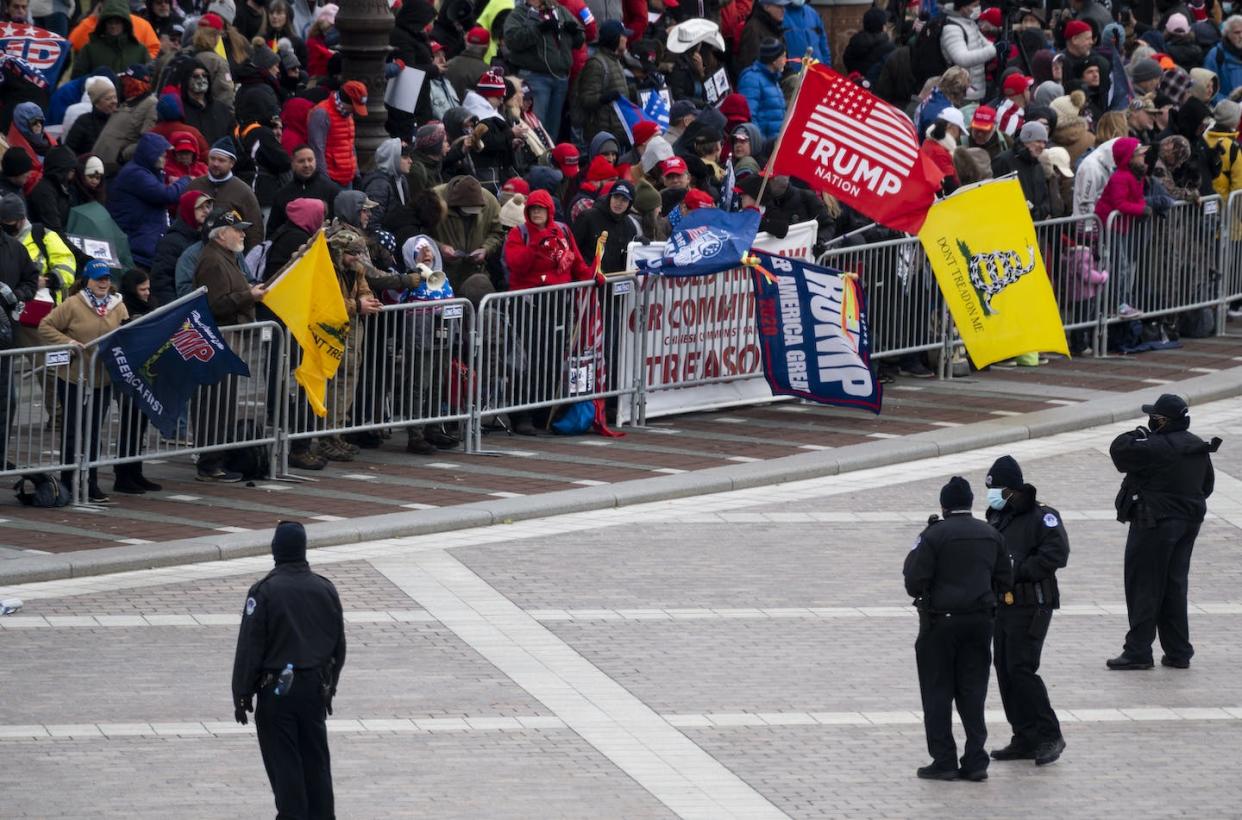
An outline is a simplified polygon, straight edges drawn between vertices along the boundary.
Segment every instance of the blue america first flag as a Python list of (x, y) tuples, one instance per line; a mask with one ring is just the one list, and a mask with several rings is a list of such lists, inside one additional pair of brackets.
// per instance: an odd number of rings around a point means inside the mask
[(0, 56), (20, 60), (23, 68), (32, 69), (53, 89), (57, 86), (61, 74), (67, 62), (71, 49), (69, 42), (57, 34), (35, 26), (19, 23), (5, 22), (0, 24)]
[(226, 344), (211, 314), (205, 292), (192, 299), (168, 306), (164, 315), (155, 314), (131, 325), (122, 327), (104, 340), (99, 352), (115, 385), (132, 399), (164, 436), (175, 437), (178, 422), (184, 415), (189, 398), (199, 385), (214, 385), (230, 374), (250, 376), (249, 368)]

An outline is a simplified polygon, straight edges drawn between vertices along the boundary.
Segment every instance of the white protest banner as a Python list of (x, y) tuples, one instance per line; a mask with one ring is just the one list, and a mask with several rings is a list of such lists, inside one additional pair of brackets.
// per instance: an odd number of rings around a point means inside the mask
[[(770, 401), (773, 397), (762, 372), (760, 348), (755, 330), (753, 290), (749, 271), (741, 269), (705, 277), (645, 277), (641, 284), (650, 302), (645, 331), (645, 361), (640, 365), (647, 392), (646, 417)], [(814, 262), (812, 251), (819, 227), (813, 220), (793, 225), (784, 239), (759, 232), (752, 246), (769, 253)], [(628, 249), (627, 268), (632, 270), (637, 259), (660, 258), (665, 243), (631, 244)], [(623, 372), (629, 372), (632, 345), (622, 344)], [(619, 408), (619, 423), (630, 423), (629, 405), (623, 401)], [(630, 315), (629, 331), (640, 332), (638, 310)]]

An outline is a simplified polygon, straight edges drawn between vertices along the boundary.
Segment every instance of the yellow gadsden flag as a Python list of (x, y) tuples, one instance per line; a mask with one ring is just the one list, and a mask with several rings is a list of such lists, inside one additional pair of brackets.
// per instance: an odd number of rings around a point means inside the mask
[(977, 368), (1029, 352), (1046, 351), (1069, 355), (1064, 329), (1023, 193), (1017, 179), (992, 181), (957, 193), (932, 205), (919, 235), (942, 293), (970, 357)]
[(263, 303), (281, 319), (301, 348), (301, 363), (294, 376), (304, 389), (315, 415), (326, 416), (325, 395), (327, 381), (334, 377), (342, 359), (350, 324), (340, 287), (322, 230), (311, 241), (308, 250), (288, 266), (269, 287)]

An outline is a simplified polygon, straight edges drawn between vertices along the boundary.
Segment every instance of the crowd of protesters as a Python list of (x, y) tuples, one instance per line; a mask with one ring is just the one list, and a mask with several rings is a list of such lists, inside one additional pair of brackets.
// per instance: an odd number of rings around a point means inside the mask
[[(408, 300), (439, 270), (459, 297), (563, 283), (625, 269), (629, 242), (665, 240), (687, 212), (701, 207), (760, 208), (762, 230), (783, 238), (794, 224), (816, 222), (815, 250), (888, 238), (891, 232), (796, 179), (763, 176), (808, 54), (904, 110), (916, 124), (925, 153), (946, 173), (942, 192), (989, 177), (1016, 174), (1035, 220), (1092, 213), (1140, 232), (1175, 204), (1242, 188), (1242, 154), (1237, 145), (1242, 87), (1242, 16), (1225, 17), (1217, 0), (1103, 5), (1077, 0), (1046, 18), (1043, 8), (1015, 10), (1009, 19), (977, 2), (878, 5), (866, 11), (858, 32), (829, 32), (817, 9), (796, 0), (518, 0), (397, 0), (386, 76), (417, 68), (425, 77), (412, 111), (388, 106), (343, 74), (336, 5), (294, 0), (105, 0), (88, 9), (58, 0), (36, 6), (10, 0), (0, 16), (67, 34), (75, 52), (65, 80), (51, 88), (24, 61), (4, 56), (0, 80), (0, 135), (7, 135), (0, 175), (0, 276), (15, 304), (44, 299), (56, 305), (38, 327), (17, 326), (16, 344), (86, 342), (131, 317), (204, 286), (219, 325), (274, 318), (261, 306), (270, 281), (318, 230), (325, 227), (348, 314), (363, 325), (386, 303)], [(1124, 280), (1118, 314), (1137, 317), (1143, 308), (1133, 259), (1109, 262), (1073, 242), (1053, 250), (1052, 274), (1074, 278), (1073, 298), (1088, 304), (1110, 273)], [(377, 435), (302, 440), (290, 455), (291, 467), (320, 470), (328, 460), (350, 460)], [(384, 106), (390, 138), (360, 164), (355, 120)], [(448, 429), (411, 427), (406, 449), (425, 456), (460, 443)], [(126, 256), (109, 270), (70, 241), (71, 235), (116, 240)], [(197, 476), (204, 481), (239, 481), (219, 455), (199, 459)], [(156, 488), (133, 466), (117, 470), (115, 490), (139, 493)], [(926, 360), (906, 355), (894, 367), (907, 376), (931, 377)], [(186, 436), (227, 437), (221, 418), (209, 418)], [(374, 396), (331, 414), (380, 413)], [(649, 116), (628, 124), (619, 106), (628, 101)], [(79, 411), (83, 399), (65, 384), (59, 401)], [(9, 390), (0, 427), (8, 430), (15, 390)], [(836, 62), (829, 46), (833, 34), (847, 44)], [(535, 434), (528, 417), (518, 416), (514, 432)], [(107, 407), (106, 377), (92, 406)], [(92, 475), (90, 498), (108, 500)], [(1039, 365), (1036, 354), (1010, 364)], [(1091, 342), (1074, 338), (1075, 354)]]

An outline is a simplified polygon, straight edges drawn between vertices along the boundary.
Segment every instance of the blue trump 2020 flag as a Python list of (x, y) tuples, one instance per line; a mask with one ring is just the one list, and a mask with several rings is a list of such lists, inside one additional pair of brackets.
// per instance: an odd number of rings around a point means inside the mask
[(215, 385), (228, 374), (250, 375), (249, 368), (225, 343), (213, 318), (204, 292), (180, 304), (173, 302), (162, 316), (157, 312), (139, 322), (120, 328), (101, 342), (99, 354), (107, 367), (114, 384), (131, 398), (165, 436), (173, 437), (191, 395), (199, 385)]
[(878, 414), (881, 408), (881, 387), (870, 366), (870, 338), (863, 291), (855, 278), (835, 270), (788, 258), (758, 253), (753, 277), (756, 306), (755, 314), (765, 376), (773, 394), (795, 396), (826, 404), (863, 408)]
[(641, 272), (670, 276), (690, 276), (707, 275), (739, 267), (753, 242), (758, 231), (760, 213), (753, 209), (730, 214), (716, 208), (699, 208), (682, 217), (666, 244), (659, 259), (635, 262)]

